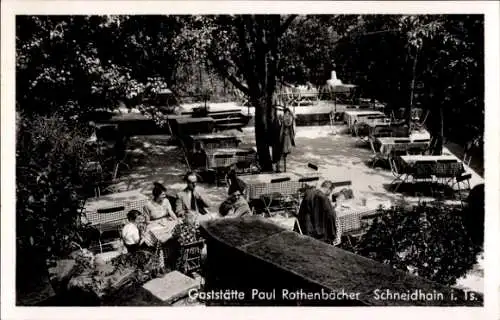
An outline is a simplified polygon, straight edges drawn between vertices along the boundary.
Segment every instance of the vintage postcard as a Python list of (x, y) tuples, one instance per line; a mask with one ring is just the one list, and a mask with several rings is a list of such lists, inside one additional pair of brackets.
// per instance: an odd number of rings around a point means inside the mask
[(260, 309), (242, 307), (272, 307), (267, 316), (358, 317), (373, 311), (420, 318), (440, 311), (457, 318), (498, 317), (498, 162), (498, 54), (498, 2), (302, 2), (186, 1), (119, 2), (9, 1), (2, 3), (2, 315), (7, 319), (103, 317), (140, 318), (174, 312), (179, 317), (217, 316), (250, 317)]

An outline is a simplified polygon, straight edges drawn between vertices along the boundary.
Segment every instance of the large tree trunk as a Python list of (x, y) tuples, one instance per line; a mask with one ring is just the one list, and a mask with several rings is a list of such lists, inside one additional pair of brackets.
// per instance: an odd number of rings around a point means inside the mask
[(259, 161), (262, 171), (272, 171), (272, 161), (269, 149), (270, 146), (272, 146), (274, 132), (269, 125), (271, 123), (269, 120), (268, 111), (272, 106), (267, 105), (267, 103), (263, 103), (260, 101), (254, 101), (255, 113), (255, 132), (256, 144)]

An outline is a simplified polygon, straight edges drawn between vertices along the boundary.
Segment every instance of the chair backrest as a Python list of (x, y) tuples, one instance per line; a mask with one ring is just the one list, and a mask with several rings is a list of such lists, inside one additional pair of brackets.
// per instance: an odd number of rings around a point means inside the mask
[(410, 143), (410, 140), (408, 139), (395, 139), (394, 142), (397, 143)]
[(282, 177), (284, 178), (279, 178), (273, 179), (269, 182), (271, 183), (279, 183), (287, 181), (289, 181), (292, 179), (289, 177)]
[(366, 117), (367, 119), (372, 120), (380, 119), (384, 119), (387, 117), (384, 115), (373, 115), (375, 116), (370, 116)]
[(335, 187), (350, 186), (352, 185), (352, 181), (341, 181), (339, 182), (334, 182), (331, 184)]
[(254, 153), (254, 152), (250, 150), (248, 151), (238, 151), (234, 154), (237, 156), (244, 156), (253, 155)]
[(466, 174), (464, 175), (459, 175), (456, 177), (456, 181), (459, 182), (465, 181), (471, 179), (472, 175), (473, 174)]
[(219, 159), (226, 159), (231, 158), (234, 156), (231, 154), (216, 154), (215, 153), (214, 158)]
[(308, 163), (308, 167), (314, 170), (318, 171), (318, 166), (314, 164), (310, 163)]
[(297, 180), (301, 183), (308, 182), (316, 181), (319, 181), (319, 177), (304, 177)]
[(123, 211), (125, 210), (125, 207), (123, 206), (119, 206), (117, 207), (101, 209), (98, 209), (95, 211), (99, 214), (113, 213)]
[(393, 135), (393, 130), (384, 128), (385, 129), (380, 129), (377, 134), (377, 136), (382, 137), (392, 137)]
[(441, 159), (436, 161), (438, 162), (436, 163), (458, 163), (458, 161), (454, 159)]
[(400, 167), (398, 165), (395, 157), (394, 156), (390, 156), (388, 160), (390, 167), (391, 171), (393, 174), (397, 174), (401, 173)]

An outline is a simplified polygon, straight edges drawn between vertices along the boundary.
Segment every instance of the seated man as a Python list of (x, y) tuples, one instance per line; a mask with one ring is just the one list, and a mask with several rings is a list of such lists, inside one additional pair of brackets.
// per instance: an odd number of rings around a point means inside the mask
[(336, 214), (330, 200), (330, 196), (334, 188), (333, 183), (327, 180), (322, 183), (320, 188), (311, 188), (305, 191), (305, 194), (300, 206), (298, 214), (298, 220), (303, 234), (325, 242), (330, 243), (334, 240), (337, 232), (335, 222), (336, 218)]
[(196, 173), (190, 172), (185, 175), (184, 181), (185, 180), (187, 185), (185, 189), (178, 193), (175, 206), (175, 214), (179, 217), (183, 217), (186, 213), (191, 212), (197, 213), (198, 218), (200, 214), (201, 215), (205, 215), (208, 213), (206, 209), (210, 207), (208, 200), (205, 197), (196, 187), (197, 182), (197, 178)]
[(239, 190), (236, 190), (220, 205), (219, 212), (221, 216), (230, 218), (237, 217), (248, 216), (252, 214), (251, 210), (247, 202), (244, 198)]
[(141, 234), (138, 227), (137, 222), (137, 218), (142, 215), (139, 211), (135, 210), (128, 211), (127, 217), (129, 222), (123, 227), (121, 235), (122, 235), (122, 239), (126, 248), (129, 253), (135, 253), (139, 247), (142, 243)]

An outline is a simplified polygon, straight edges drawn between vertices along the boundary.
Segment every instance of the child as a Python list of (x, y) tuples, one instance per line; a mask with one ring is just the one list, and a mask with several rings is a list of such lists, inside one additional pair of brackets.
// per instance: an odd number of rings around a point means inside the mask
[(128, 212), (127, 217), (129, 222), (123, 227), (122, 232), (122, 238), (125, 246), (130, 254), (131, 253), (136, 252), (139, 247), (142, 243), (141, 236), (139, 229), (137, 225), (137, 218), (142, 214), (136, 210), (132, 210)]

